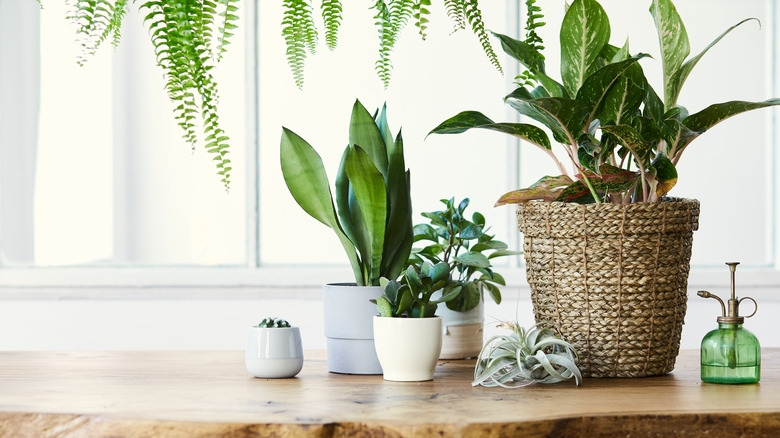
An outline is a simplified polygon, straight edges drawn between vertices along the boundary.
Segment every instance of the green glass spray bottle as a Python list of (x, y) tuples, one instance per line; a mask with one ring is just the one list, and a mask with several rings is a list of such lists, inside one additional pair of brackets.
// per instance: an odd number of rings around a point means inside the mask
[[(757, 303), (753, 298), (747, 297), (738, 300), (735, 295), (735, 273), (738, 262), (727, 263), (731, 272), (731, 297), (728, 301), (728, 314), (723, 301), (718, 297), (706, 291), (699, 291), (698, 295), (704, 298), (714, 298), (720, 302), (723, 314), (717, 318), (718, 328), (708, 333), (703, 339), (701, 345), (701, 378), (703, 382), (725, 384), (757, 383), (760, 379), (760, 362), (761, 350), (758, 340), (755, 335), (743, 328), (744, 318), (753, 316), (757, 310)], [(756, 308), (751, 315), (744, 317), (739, 315), (739, 305), (745, 299), (753, 301)]]

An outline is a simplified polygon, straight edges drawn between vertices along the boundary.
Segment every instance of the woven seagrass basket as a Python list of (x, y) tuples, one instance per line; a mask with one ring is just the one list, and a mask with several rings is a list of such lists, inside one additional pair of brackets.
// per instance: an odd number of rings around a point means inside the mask
[(518, 206), (518, 227), (524, 236), (524, 248), (528, 279), (536, 321), (550, 323), (578, 350), (582, 375), (593, 377), (639, 377), (666, 374), (673, 370), (679, 347), (687, 300), (687, 280), (689, 272), (693, 230), (698, 229), (699, 201), (665, 197), (660, 203), (638, 203), (625, 205), (599, 204), (582, 205), (556, 202), (531, 202)]

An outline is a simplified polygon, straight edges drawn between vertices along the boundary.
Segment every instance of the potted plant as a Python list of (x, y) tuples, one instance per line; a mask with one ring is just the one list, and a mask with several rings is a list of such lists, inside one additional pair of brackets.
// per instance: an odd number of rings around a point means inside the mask
[(416, 381), (433, 380), (434, 370), (440, 353), (442, 338), (442, 319), (435, 314), (439, 303), (454, 299), (461, 291), (460, 285), (449, 289), (437, 300), (433, 300), (434, 293), (448, 286), (451, 280), (450, 267), (447, 263), (441, 262), (434, 265), (425, 261), (420, 268), (409, 265), (400, 281), (383, 279), (382, 286), (384, 294), (370, 301), (376, 304), (379, 314), (373, 317), (373, 321), (376, 350), (383, 370), (384, 379), (394, 381)]
[(409, 179), (410, 175), (405, 166), (402, 137), (400, 131), (394, 140), (387, 122), (386, 107), (374, 118), (357, 100), (352, 108), (348, 145), (344, 152), (335, 181), (335, 206), (326, 173), (320, 156), (306, 141), (287, 128), (283, 128), (281, 140), (281, 165), (285, 183), (297, 203), (310, 215), (333, 230), (347, 255), (355, 277), (355, 283), (337, 283), (324, 285), (323, 300), (329, 371), (356, 374), (382, 374), (374, 347), (372, 319), (376, 309), (368, 302), (381, 294), (380, 277), (395, 279), (400, 276), (409, 257), (413, 240), (412, 213)]
[(258, 378), (286, 378), (293, 377), (301, 371), (304, 361), (300, 331), (298, 327), (292, 327), (286, 320), (279, 318), (265, 318), (256, 326), (250, 327), (245, 354), (245, 364), (249, 373)]
[(455, 298), (439, 305), (438, 315), (442, 317), (443, 333), (440, 359), (459, 359), (477, 357), (483, 345), (482, 326), (484, 319), (483, 299), (486, 290), (497, 304), (502, 301), (498, 285), (506, 286), (504, 278), (493, 270), (491, 259), (520, 253), (516, 251), (507, 251), (507, 244), (496, 239), (490, 234), (484, 216), (478, 212), (474, 212), (469, 220), (465, 211), (471, 201), (467, 198), (456, 204), (454, 198), (440, 200), (445, 206), (444, 210), (422, 213), (430, 222), (414, 225), (414, 241), (427, 245), (423, 247), (413, 247), (410, 263), (419, 269), (426, 260), (434, 264), (444, 262), (450, 264), (453, 281), (440, 294), (457, 287), (462, 289)]
[[(527, 70), (520, 86), (504, 99), (512, 108), (540, 124), (496, 123), (477, 111), (462, 112), (434, 129), (433, 133), (459, 133), (475, 128), (499, 131), (521, 138), (549, 153), (562, 175), (544, 176), (530, 187), (504, 194), (496, 205), (518, 203), (518, 225), (524, 236), (524, 252), (536, 321), (551, 321), (556, 329), (580, 351), (582, 375), (598, 377), (631, 377), (663, 374), (672, 371), (678, 350), (687, 299), (687, 286), (693, 231), (698, 228), (699, 201), (664, 197), (677, 182), (676, 164), (692, 141), (716, 124), (741, 112), (780, 104), (780, 98), (757, 102), (735, 101), (715, 104), (692, 114), (677, 102), (681, 87), (695, 65), (709, 49), (746, 19), (726, 30), (698, 55), (688, 58), (690, 48), (684, 24), (670, 0), (652, 0), (650, 11), (658, 30), (663, 70), (663, 99), (651, 88), (638, 61), (647, 55), (629, 53), (628, 43), (620, 47), (609, 44), (610, 30), (608, 16), (596, 0), (575, 0), (568, 8), (560, 27), (562, 81), (558, 82), (546, 74), (541, 38), (536, 33), (542, 13), (532, 4), (524, 42), (499, 34), (504, 51), (518, 60)], [(544, 128), (550, 130), (573, 167), (569, 172), (555, 154)]]

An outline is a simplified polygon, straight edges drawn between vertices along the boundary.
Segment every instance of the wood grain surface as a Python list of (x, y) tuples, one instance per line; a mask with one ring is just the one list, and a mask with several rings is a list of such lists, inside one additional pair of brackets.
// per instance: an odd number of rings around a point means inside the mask
[(682, 351), (672, 375), (632, 379), (586, 379), (580, 388), (570, 382), (513, 389), (471, 387), (474, 361), (439, 361), (433, 381), (414, 383), (386, 382), (379, 376), (357, 376), (328, 373), (323, 352), (307, 352), (303, 371), (294, 379), (267, 380), (253, 378), (245, 371), (242, 351), (70, 352), (0, 352), (0, 437), (228, 437), (432, 436), (502, 437), (569, 436), (780, 436), (780, 350), (763, 350), (762, 381), (756, 385), (715, 385), (700, 382), (698, 351)]

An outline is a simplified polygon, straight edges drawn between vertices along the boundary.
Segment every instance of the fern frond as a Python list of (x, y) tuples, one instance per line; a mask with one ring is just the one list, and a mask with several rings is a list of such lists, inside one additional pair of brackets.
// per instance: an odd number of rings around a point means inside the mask
[(144, 2), (139, 9), (149, 11), (143, 20), (148, 25), (158, 64), (163, 68), (166, 79), (166, 90), (170, 99), (175, 105), (174, 114), (180, 126), (184, 132), (183, 136), (194, 148), (197, 141), (196, 133), (198, 114), (200, 114), (207, 150), (215, 156), (217, 172), (226, 188), (229, 189), (230, 161), (226, 156), (229, 150), (229, 139), (219, 125), (219, 117), (217, 112), (218, 94), (216, 83), (211, 73), (213, 67), (211, 45), (215, 20), (218, 14), (215, 1), (209, 0), (154, 0)]
[[(544, 48), (542, 38), (537, 34), (536, 30), (546, 24), (538, 21), (536, 21), (543, 18), (540, 7), (535, 4), (537, 0), (526, 0), (526, 22), (525, 27), (526, 33), (524, 42), (534, 49), (530, 53), (535, 59), (544, 60), (544, 56), (542, 52)], [(538, 85), (538, 78), (531, 71), (526, 69), (517, 77), (515, 81), (518, 85), (533, 88)]]
[(293, 74), (297, 87), (302, 89), (304, 80), (303, 71), (307, 48), (310, 54), (315, 54), (318, 39), (318, 35), (313, 16), (312, 7), (309, 0), (283, 0), (284, 9), (282, 23), (282, 34), (285, 40), (287, 60)]
[(499, 72), (503, 74), (503, 70), (497, 57), (493, 49), (483, 23), (480, 8), (479, 10), (478, 0), (464, 0), (465, 11), (465, 15), (472, 28), (473, 33), (477, 36), (481, 43), (484, 52)]
[(239, 10), (236, 4), (238, 0), (220, 0), (220, 2), (224, 8), (218, 15), (222, 18), (218, 32), (218, 44), (216, 50), (216, 60), (219, 61), (226, 51), (226, 46), (230, 43), (229, 38), (234, 36), (233, 31), (238, 27), (236, 23), (239, 17), (236, 13)]
[(431, 6), (431, 0), (420, 0), (415, 2), (413, 6), (413, 16), (415, 20), (415, 26), (417, 27), (422, 40), (426, 40), (426, 31), (428, 26), (430, 13), (429, 9), (425, 6)]
[(465, 5), (464, 0), (444, 0), (444, 4), (446, 9), (447, 14), (454, 26), (453, 33), (460, 29), (466, 29), (466, 24)]
[(414, 0), (392, 0), (388, 3), (384, 0), (376, 0), (372, 8), (377, 10), (375, 17), (375, 24), (378, 30), (380, 38), (379, 60), (376, 61), (375, 66), (378, 75), (382, 81), (385, 88), (389, 86), (392, 68), (392, 63), (390, 59), (390, 55), (397, 41), (401, 30), (405, 27), (413, 13), (414, 4)]
[(339, 0), (322, 0), (321, 7), (321, 14), (324, 22), (325, 32), (325, 37), (326, 45), (329, 50), (333, 50), (337, 47), (338, 39), (338, 32), (342, 19), (343, 6)]
[(84, 65), (88, 58), (94, 55), (102, 43), (110, 37), (112, 43), (115, 47), (119, 44), (121, 23), (126, 14), (127, 0), (116, 0), (112, 3), (108, 0), (77, 0), (70, 5), (71, 10), (66, 18), (76, 25), (77, 41), (82, 47), (82, 53), (77, 60), (80, 65)]

